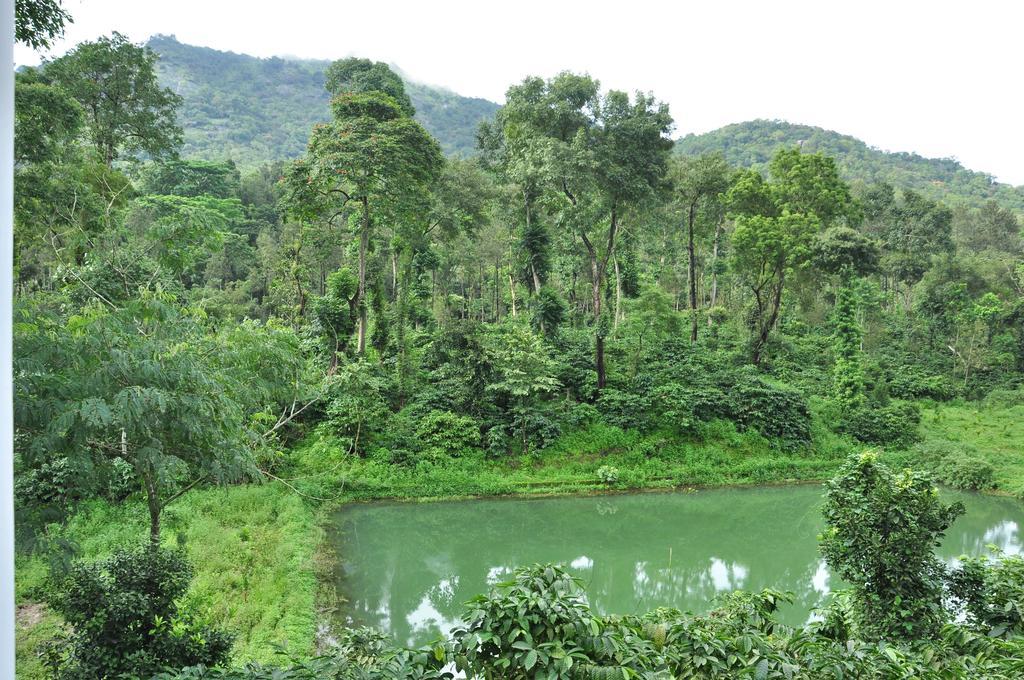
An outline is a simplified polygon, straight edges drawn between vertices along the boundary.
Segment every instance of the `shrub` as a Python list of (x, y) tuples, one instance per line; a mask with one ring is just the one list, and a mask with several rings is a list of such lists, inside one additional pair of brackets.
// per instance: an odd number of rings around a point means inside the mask
[(984, 400), (985, 405), (991, 408), (1007, 408), (1015, 406), (1024, 405), (1024, 388), (1019, 387), (1015, 389), (999, 388), (991, 390)]
[(652, 401), (648, 395), (631, 391), (624, 391), (612, 388), (607, 388), (601, 391), (600, 396), (597, 402), (597, 407), (607, 423), (614, 425), (623, 429), (645, 429), (649, 426)]
[(735, 410), (735, 419), (744, 426), (754, 428), (767, 438), (778, 440), (784, 447), (793, 448), (804, 446), (811, 442), (811, 415), (807, 401), (799, 391), (785, 386), (773, 384), (758, 376), (747, 376), (737, 382), (731, 394)]
[(471, 677), (506, 678), (513, 680), (548, 677), (553, 678), (567, 677), (574, 663), (588, 659), (580, 647), (590, 638), (598, 634), (601, 623), (591, 613), (579, 581), (555, 565), (536, 565), (529, 568), (516, 569), (513, 581), (501, 584), (487, 596), (478, 596), (469, 602), (469, 609), (465, 615), (466, 627), (453, 632), (453, 651), (457, 668)]
[(969, 623), (986, 635), (993, 637), (1007, 637), (1024, 635), (1024, 558), (1019, 555), (1008, 556), (996, 552), (995, 559), (990, 559), (986, 556), (962, 557), (959, 567), (950, 575), (950, 593), (960, 603)]
[(942, 603), (944, 566), (932, 551), (954, 519), (965, 510), (961, 504), (943, 505), (930, 477), (910, 470), (895, 473), (877, 460), (877, 454), (869, 452), (850, 458), (827, 486), (823, 513), (827, 527), (820, 539), (821, 551), (833, 573), (852, 584), (852, 622), (860, 639), (933, 639), (948, 617)]
[(945, 401), (953, 398), (957, 393), (957, 386), (947, 376), (929, 374), (920, 367), (909, 365), (903, 365), (895, 368), (888, 377), (888, 391), (891, 396), (898, 399), (933, 399), (937, 401)]
[(432, 410), (416, 422), (416, 438), (422, 446), (438, 451), (444, 455), (458, 457), (479, 448), (481, 440), (479, 423), (470, 416), (458, 415), (448, 411)]
[(325, 654), (308, 660), (296, 661), (286, 669), (251, 663), (244, 668), (210, 669), (204, 666), (196, 666), (155, 676), (154, 680), (416, 680), (449, 680), (454, 676), (449, 672), (441, 670), (444, 658), (444, 649), (407, 650), (395, 648), (389, 637), (372, 628), (342, 629)]
[(839, 431), (849, 434), (859, 441), (870, 444), (898, 448), (906, 448), (919, 439), (918, 428), (921, 418), (920, 410), (915, 404), (908, 402), (893, 402), (887, 405), (870, 404), (862, 407), (849, 410), (844, 413), (839, 424)]
[(913, 451), (915, 458), (930, 469), (938, 481), (950, 487), (966, 490), (980, 490), (995, 488), (994, 467), (983, 459), (972, 446), (950, 441), (935, 441), (916, 444)]
[(602, 483), (609, 484), (613, 484), (619, 481), (619, 471), (615, 466), (603, 465), (597, 471), (598, 478)]
[(691, 434), (697, 431), (700, 423), (720, 418), (727, 418), (732, 414), (733, 405), (724, 391), (716, 385), (701, 384), (696, 381), (686, 386), (673, 381), (654, 390), (654, 403), (658, 405), (665, 426), (676, 431)]
[(190, 614), (179, 610), (178, 601), (188, 588), (193, 573), (184, 556), (176, 551), (146, 546), (135, 550), (121, 550), (99, 562), (74, 564), (66, 575), (52, 583), (48, 595), (49, 604), (71, 626), (71, 632), (51, 648), (47, 659), (55, 677), (71, 679), (130, 677), (149, 677), (166, 666), (178, 668), (197, 664), (216, 665), (226, 661), (232, 642), (231, 636), (198, 623)]

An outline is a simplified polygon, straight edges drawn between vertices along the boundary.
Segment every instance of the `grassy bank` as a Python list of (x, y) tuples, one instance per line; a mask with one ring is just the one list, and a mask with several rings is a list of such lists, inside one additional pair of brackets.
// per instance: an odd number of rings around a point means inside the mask
[[(281, 484), (267, 484), (192, 491), (167, 509), (164, 536), (165, 544), (183, 544), (196, 571), (187, 599), (189, 604), (202, 617), (238, 635), (234, 650), (237, 661), (273, 659), (276, 645), (287, 645), (291, 652), (312, 652), (316, 624), (315, 597), (317, 586), (315, 552), (320, 542), (320, 530), (314, 509)], [(138, 545), (148, 533), (144, 505), (132, 501), (117, 506), (98, 501), (84, 506), (57, 535), (78, 544), (80, 558), (89, 560), (103, 557), (120, 546)], [(38, 603), (36, 592), (46, 578), (47, 564), (43, 557), (20, 557), (16, 563), (19, 616), (17, 659), (19, 678), (42, 678), (43, 672), (35, 653), (39, 643), (51, 638), (59, 626), (58, 617)]]
[(924, 409), (922, 416), (921, 433), (925, 441), (950, 441), (965, 445), (990, 464), (994, 471), (997, 490), (1019, 497), (1024, 498), (1024, 404), (1001, 402), (991, 397), (988, 401), (944, 404)]
[[(562, 436), (551, 446), (527, 457), (493, 459), (480, 455), (419, 461), (413, 466), (395, 466), (385, 461), (352, 457), (339, 440), (313, 436), (295, 448), (275, 471), (284, 482), (192, 491), (165, 511), (165, 542), (184, 545), (195, 567), (196, 577), (188, 596), (190, 604), (211, 621), (238, 634), (234, 655), (235, 661), (271, 660), (282, 643), (298, 654), (311, 650), (315, 642), (321, 512), (347, 502), (388, 498), (413, 499), (579, 493), (613, 490), (756, 484), (826, 479), (848, 454), (864, 447), (832, 433), (817, 421), (812, 448), (785, 452), (753, 431), (739, 432), (729, 423), (712, 423), (692, 442), (655, 433), (644, 435), (600, 424)], [(1000, 491), (1024, 493), (1024, 405), (952, 404), (925, 407), (920, 431), (925, 441), (950, 440), (971, 445), (995, 467)], [(147, 531), (143, 505), (132, 501), (117, 506), (99, 501), (85, 505), (59, 534), (77, 544), (82, 558), (95, 560), (119, 546), (141, 542)], [(41, 557), (20, 557), (17, 565), (19, 613), (18, 640), (19, 679), (43, 677), (33, 650), (58, 632), (59, 619), (40, 605), (34, 590), (44, 581), (47, 565)], [(615, 468), (618, 478), (614, 483), (602, 482), (597, 471), (604, 466)], [(892, 456), (913, 463), (913, 455), (896, 453)]]

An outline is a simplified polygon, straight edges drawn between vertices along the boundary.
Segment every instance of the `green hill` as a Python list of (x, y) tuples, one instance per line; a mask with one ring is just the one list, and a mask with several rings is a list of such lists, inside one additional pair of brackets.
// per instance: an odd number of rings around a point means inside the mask
[[(325, 69), (330, 62), (256, 57), (183, 44), (171, 36), (157, 35), (147, 45), (160, 56), (158, 71), (161, 82), (185, 98), (178, 119), (185, 132), (184, 156), (214, 160), (231, 158), (242, 167), (251, 167), (269, 160), (297, 157), (303, 153), (312, 126), (329, 119), (328, 96), (323, 86)], [(443, 89), (407, 81), (407, 89), (417, 112), (416, 118), (437, 138), (446, 154), (467, 155), (474, 151), (476, 127), (480, 121), (493, 115), (499, 105), (483, 99), (464, 97)]]
[(899, 188), (909, 188), (953, 206), (958, 205), (978, 206), (990, 199), (1019, 213), (1024, 213), (1024, 188), (996, 182), (991, 175), (966, 169), (955, 159), (930, 159), (911, 153), (890, 153), (871, 147), (854, 137), (812, 126), (793, 124), (781, 121), (756, 120), (731, 125), (700, 135), (689, 135), (676, 141), (677, 153), (692, 155), (720, 150), (732, 164), (756, 167), (764, 166), (779, 147), (801, 144), (803, 149), (813, 152), (821, 151), (836, 158), (841, 171), (847, 180), (856, 183), (887, 182)]

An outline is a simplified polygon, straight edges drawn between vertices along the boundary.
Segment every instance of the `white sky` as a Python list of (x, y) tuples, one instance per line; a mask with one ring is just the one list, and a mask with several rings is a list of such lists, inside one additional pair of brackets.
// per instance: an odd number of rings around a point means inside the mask
[[(757, 118), (776, 118), (838, 130), (885, 150), (912, 151), (931, 157), (957, 157), (966, 167), (991, 173), (1002, 181), (1024, 185), (1024, 3), (1019, 0), (932, 0), (760, 1), (718, 0), (662, 2), (643, 0), (609, 3), (550, 0), (488, 1), (288, 0), (64, 0), (75, 21), (53, 52), (54, 57), (78, 42), (117, 30), (140, 42), (156, 33), (175, 34), (181, 42), (266, 57), (275, 55), (330, 59), (353, 55), (394, 63), (413, 79), (501, 102), (506, 87), (530, 74), (549, 76), (565, 69), (588, 72), (610, 88), (650, 91), (670, 104), (679, 134), (708, 131), (726, 124)], [(18, 64), (37, 64), (39, 56), (19, 45), (14, 56)]]

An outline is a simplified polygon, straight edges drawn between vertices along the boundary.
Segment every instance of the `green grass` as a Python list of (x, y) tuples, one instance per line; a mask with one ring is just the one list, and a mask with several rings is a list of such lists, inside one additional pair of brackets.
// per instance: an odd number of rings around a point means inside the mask
[(977, 402), (954, 402), (922, 409), (921, 435), (925, 441), (936, 441), (945, 440), (964, 444), (974, 448), (980, 456), (993, 466), (998, 490), (1024, 498), (1024, 404)]
[[(355, 500), (451, 498), (482, 496), (582, 493), (603, 490), (756, 484), (824, 479), (836, 468), (844, 456), (859, 447), (836, 435), (816, 436), (816, 446), (794, 451), (780, 450), (754, 431), (738, 432), (731, 423), (718, 422), (707, 425), (699, 440), (688, 441), (664, 434), (641, 434), (606, 425), (596, 425), (563, 435), (543, 451), (527, 456), (492, 459), (479, 452), (473, 456), (421, 462), (413, 466), (394, 466), (388, 462), (350, 457), (341, 442), (329, 437), (311, 438), (293, 450), (291, 469), (284, 476), (306, 495), (332, 505)], [(597, 470), (606, 465), (618, 468), (619, 482), (608, 486), (599, 480)]]
[[(195, 577), (186, 598), (187, 605), (206, 619), (238, 635), (233, 652), (236, 662), (273, 660), (278, 645), (286, 645), (291, 652), (308, 653), (313, 650), (316, 629), (317, 551), (322, 536), (314, 509), (280, 483), (192, 491), (166, 509), (163, 536), (166, 545), (183, 544), (195, 569)], [(120, 546), (138, 545), (147, 535), (146, 513), (141, 503), (131, 502), (117, 505), (96, 501), (88, 504), (58, 533), (79, 545), (79, 557), (88, 560), (101, 558)], [(44, 678), (34, 652), (39, 642), (53, 638), (60, 618), (48, 611), (36, 624), (18, 627), (18, 678)], [(21, 607), (35, 606), (33, 591), (44, 582), (47, 570), (43, 558), (19, 556), (16, 567), (18, 602)]]

